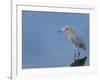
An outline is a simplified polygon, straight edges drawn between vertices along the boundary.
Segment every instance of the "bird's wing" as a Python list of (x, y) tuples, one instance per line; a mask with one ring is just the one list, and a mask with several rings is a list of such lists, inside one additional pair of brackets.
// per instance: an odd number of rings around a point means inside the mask
[(85, 46), (84, 42), (83, 41), (77, 34), (73, 32), (71, 36), (71, 40), (72, 42), (76, 47), (86, 49)]

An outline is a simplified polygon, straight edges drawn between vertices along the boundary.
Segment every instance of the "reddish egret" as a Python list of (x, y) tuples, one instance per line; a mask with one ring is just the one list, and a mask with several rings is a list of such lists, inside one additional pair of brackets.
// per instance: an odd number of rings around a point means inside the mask
[[(80, 37), (80, 36), (75, 33), (72, 28), (71, 25), (66, 25), (66, 26), (59, 30), (59, 32), (64, 32), (65, 36), (73, 43), (73, 45), (78, 51), (77, 59), (78, 59), (80, 55), (80, 51), (79, 50), (80, 48), (84, 50), (86, 50), (86, 49), (85, 45), (83, 41)], [(75, 60), (76, 58), (76, 52), (74, 56), (75, 56)]]

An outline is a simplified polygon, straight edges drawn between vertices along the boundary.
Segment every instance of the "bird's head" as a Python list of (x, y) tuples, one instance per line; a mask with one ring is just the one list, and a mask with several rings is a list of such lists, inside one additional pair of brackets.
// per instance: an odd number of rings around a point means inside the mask
[(58, 31), (59, 32), (72, 32), (72, 29), (71, 25), (67, 25), (65, 26)]

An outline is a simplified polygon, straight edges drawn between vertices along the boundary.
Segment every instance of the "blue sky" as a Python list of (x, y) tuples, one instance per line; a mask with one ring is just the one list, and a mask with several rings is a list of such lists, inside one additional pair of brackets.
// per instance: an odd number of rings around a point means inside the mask
[[(75, 32), (82, 38), (88, 50), (89, 48), (89, 14), (75, 13), (70, 13), (50, 12), (31, 11), (30, 11), (22, 11), (22, 29), (23, 27), (22, 36), (23, 36), (22, 45), (23, 46), (22, 49), (23, 49), (22, 54), (22, 67), (23, 69), (30, 68), (34, 68), (57, 67), (66, 67), (70, 65), (70, 64), (73, 60), (74, 53), (72, 44), (70, 42), (65, 36), (64, 33), (58, 33), (59, 28), (60, 29), (67, 24), (70, 24)], [(85, 65), (89, 65), (89, 55), (88, 51), (81, 50), (81, 55), (80, 57), (88, 56), (88, 58)]]

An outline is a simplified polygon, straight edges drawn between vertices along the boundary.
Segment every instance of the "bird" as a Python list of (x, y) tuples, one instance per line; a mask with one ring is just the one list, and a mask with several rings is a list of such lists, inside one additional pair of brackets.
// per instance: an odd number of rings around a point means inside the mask
[[(75, 60), (76, 58), (79, 59), (80, 56), (80, 49), (86, 50), (86, 47), (82, 39), (72, 28), (72, 26), (70, 24), (65, 25), (63, 28), (60, 29), (58, 32), (64, 32), (65, 36), (71, 41), (72, 44), (72, 43), (75, 49), (77, 49), (78, 52), (78, 55), (76, 55), (76, 53), (74, 55)], [(76, 57), (77, 56), (77, 57)]]

